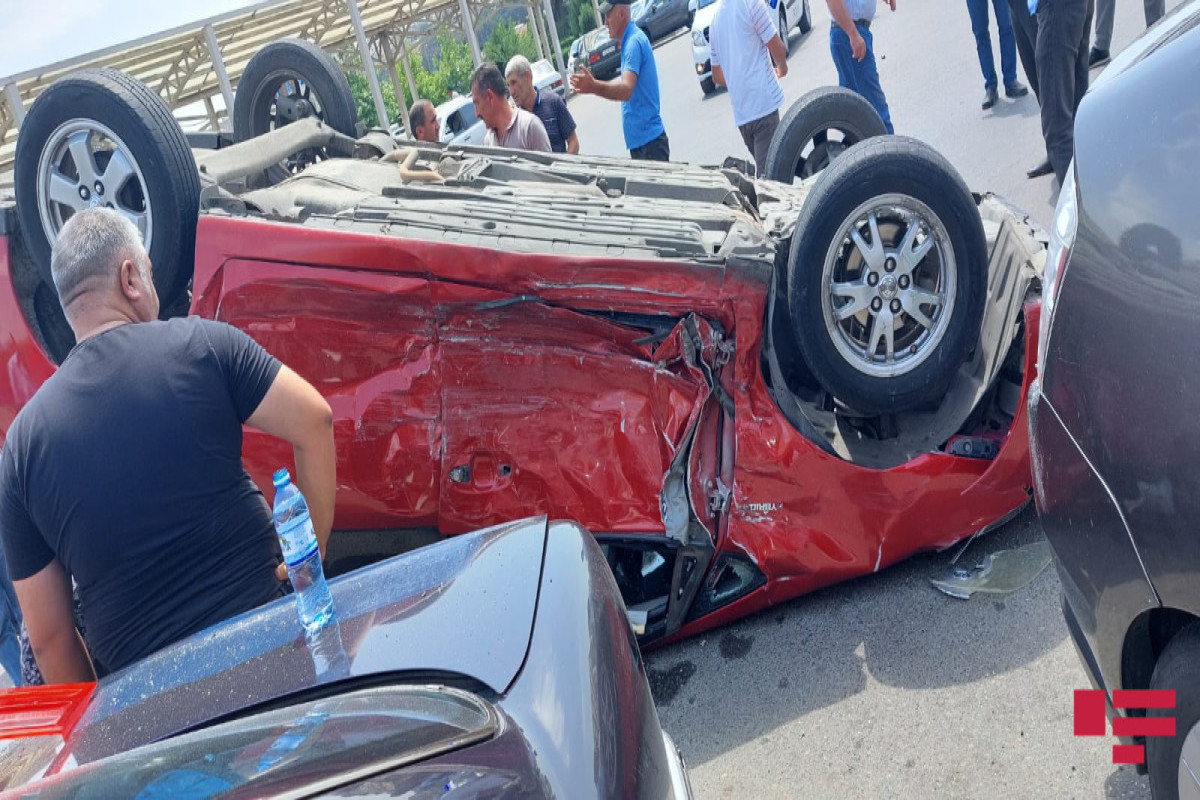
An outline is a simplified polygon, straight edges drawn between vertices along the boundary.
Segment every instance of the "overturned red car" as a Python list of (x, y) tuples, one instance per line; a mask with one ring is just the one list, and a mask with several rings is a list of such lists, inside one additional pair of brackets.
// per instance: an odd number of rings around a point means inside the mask
[[(948, 164), (923, 144), (894, 136), (862, 140), (817, 175), (794, 185), (749, 177), (739, 170), (410, 143), (377, 131), (351, 136), (310, 117), (238, 144), (203, 149), (162, 120), (162, 105), (149, 90), (117, 73), (97, 71), (66, 80), (44, 93), (29, 112), (18, 143), (15, 205), (0, 206), (0, 427), (6, 426), (74, 345), (48, 278), (48, 245), (66, 217), (100, 197), (137, 221), (147, 241), (165, 314), (196, 314), (236, 324), (320, 389), (333, 407), (339, 462), (335, 538), (382, 530), (432, 529), (446, 536), (538, 513), (579, 521), (600, 541), (642, 643), (685, 636), (837, 581), (879, 570), (918, 551), (944, 547), (1005, 520), (1027, 503), (1031, 486), (1024, 399), (1034, 366), (1044, 236), (996, 196), (972, 196)], [(244, 461), (261, 487), (291, 454), (283, 444), (248, 430)]]

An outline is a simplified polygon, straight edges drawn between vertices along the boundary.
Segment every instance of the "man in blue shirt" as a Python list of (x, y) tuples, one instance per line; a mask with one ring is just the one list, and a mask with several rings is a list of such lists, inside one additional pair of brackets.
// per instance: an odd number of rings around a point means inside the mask
[(669, 161), (669, 144), (660, 114), (659, 84), (654, 54), (648, 39), (636, 25), (630, 24), (630, 0), (609, 0), (599, 7), (612, 40), (621, 42), (621, 75), (610, 81), (597, 81), (585, 66), (570, 78), (573, 90), (582, 94), (594, 94), (607, 99), (621, 101), (623, 129), (626, 145), (633, 159)]

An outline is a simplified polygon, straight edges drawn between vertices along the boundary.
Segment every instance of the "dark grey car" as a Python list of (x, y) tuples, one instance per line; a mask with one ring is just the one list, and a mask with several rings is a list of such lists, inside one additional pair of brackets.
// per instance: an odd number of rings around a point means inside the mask
[(645, 32), (652, 42), (685, 26), (690, 26), (691, 16), (688, 7), (688, 0), (636, 0), (631, 9), (631, 17), (634, 23)]
[(1030, 392), (1030, 417), (1037, 503), (1063, 585), (1065, 619), (1093, 684), (1107, 693), (1113, 718), (1146, 714), (1136, 708), (1111, 708), (1116, 690), (1153, 689), (1175, 691), (1175, 706), (1147, 713), (1176, 718), (1175, 735), (1141, 736), (1155, 798), (1200, 797), (1200, 539), (1196, 527), (1200, 509), (1200, 228), (1197, 218), (1200, 203), (1200, 2), (1193, 0), (1173, 12), (1113, 61), (1090, 90), (1076, 115), (1074, 164), (1060, 195), (1045, 275), (1038, 370), (1040, 386)]
[(611, 38), (606, 27), (602, 26), (584, 35), (582, 39), (580, 62), (589, 69), (596, 78), (606, 80), (613, 78), (620, 72), (621, 60), (620, 49), (617, 42)]
[(306, 643), (291, 599), (285, 598), (196, 635), (101, 680), (85, 713), (57, 753), (56, 739), (7, 742), (0, 751), (0, 787), (23, 785), (14, 796), (78, 798), (171, 797), (363, 797), (687, 797), (691, 795), (677, 750), (660, 728), (639, 652), (611, 572), (592, 536), (576, 525), (538, 519), (517, 522), (451, 539), (353, 572), (331, 582), (338, 622)]

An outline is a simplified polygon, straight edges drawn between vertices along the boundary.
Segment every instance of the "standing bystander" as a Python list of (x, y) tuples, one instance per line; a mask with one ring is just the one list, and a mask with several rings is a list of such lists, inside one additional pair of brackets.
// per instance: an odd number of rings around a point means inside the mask
[(1042, 130), (1051, 166), (1061, 186), (1073, 155), (1073, 130), (1075, 113), (1088, 87), (1088, 46), (1093, 10), (1093, 0), (1029, 0), (1031, 13), (1035, 13), (1038, 24), (1036, 55)]
[(607, 99), (621, 101), (623, 131), (626, 144), (633, 159), (669, 161), (670, 156), (669, 143), (661, 117), (658, 75), (653, 50), (645, 34), (635, 25), (631, 24), (630, 0), (609, 0), (600, 5), (600, 11), (612, 39), (621, 45), (621, 74), (611, 81), (598, 81), (585, 66), (570, 78), (573, 91), (585, 94), (595, 94)]
[(476, 70), (470, 81), (471, 92), (476, 114), (485, 124), (487, 128), (484, 139), (484, 146), (511, 148), (533, 151), (550, 152), (551, 146), (544, 126), (536, 116), (509, 103), (504, 78), (495, 64), (485, 64)]
[[(966, 0), (967, 7), (977, 48), (977, 52), (985, 83), (985, 94), (982, 104), (984, 110), (992, 108), (998, 100), (998, 86), (989, 28), (988, 0)], [(1016, 78), (1016, 44), (1012, 21), (1006, 0), (990, 0), (996, 18), (1001, 60), (1002, 75), (1006, 95), (1014, 99), (1028, 95), (1028, 89)]]
[[(1110, 51), (1115, 11), (1115, 0), (1096, 0), (1095, 11), (1094, 41), (1088, 59), (1089, 68), (1103, 65), (1110, 60)], [(1165, 14), (1165, 0), (1144, 0), (1144, 16), (1147, 28), (1152, 25)]]
[(540, 119), (546, 131), (553, 152), (579, 154), (579, 141), (576, 131), (576, 124), (563, 99), (553, 92), (542, 93), (533, 83), (532, 66), (525, 56), (518, 54), (509, 61), (505, 69), (505, 79), (512, 99), (518, 107), (532, 113)]
[[(880, 84), (873, 47), (873, 38), (869, 28), (876, 14), (877, 0), (826, 0), (832, 19), (830, 38), (831, 53), (838, 73), (840, 85), (862, 95), (878, 112), (889, 134), (894, 133), (887, 102)], [(894, 13), (896, 0), (884, 0)]]
[(758, 175), (764, 175), (767, 153), (779, 120), (779, 110), (785, 98), (778, 79), (787, 74), (786, 47), (762, 0), (725, 0), (710, 27), (710, 54), (713, 79), (716, 84), (728, 86), (735, 123), (754, 159)]

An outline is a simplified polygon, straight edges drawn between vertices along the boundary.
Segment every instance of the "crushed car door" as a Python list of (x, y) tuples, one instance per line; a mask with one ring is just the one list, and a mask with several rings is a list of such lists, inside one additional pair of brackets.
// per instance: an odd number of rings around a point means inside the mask
[[(431, 526), (436, 518), (440, 459), (439, 422), (441, 383), (428, 282), (425, 278), (373, 272), (232, 259), (219, 270), (203, 295), (195, 312), (237, 325), (318, 389), (329, 402), (333, 412), (337, 453), (338, 503), (336, 526), (340, 529)], [(291, 447), (276, 438), (246, 429), (243, 455), (248, 470), (260, 487), (269, 487), (271, 471), (292, 461)]]

